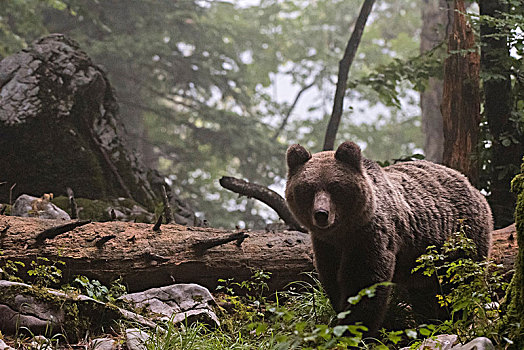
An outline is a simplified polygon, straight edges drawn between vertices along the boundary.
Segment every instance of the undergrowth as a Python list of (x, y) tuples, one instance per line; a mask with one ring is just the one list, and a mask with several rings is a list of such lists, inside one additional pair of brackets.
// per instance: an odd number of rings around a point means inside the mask
[[(456, 334), (463, 344), (476, 337), (485, 336), (492, 340), (496, 347), (502, 349), (512, 349), (512, 341), (508, 335), (519, 331), (520, 325), (506, 324), (504, 314), (504, 296), (508, 278), (499, 272), (500, 267), (489, 261), (476, 261), (476, 248), (472, 240), (466, 237), (467, 226), (462, 226), (459, 231), (451, 236), (441, 249), (431, 246), (417, 261), (416, 271), (421, 272), (429, 278), (437, 278), (442, 293), (437, 296), (440, 305), (449, 311), (449, 320), (413, 326), (409, 328), (394, 331), (382, 329), (378, 338), (363, 338), (367, 327), (360, 324), (350, 325), (337, 325), (337, 319), (345, 317), (345, 313), (336, 314), (314, 273), (303, 276), (305, 281), (291, 283), (285, 290), (274, 294), (268, 294), (270, 274), (262, 271), (255, 271), (249, 281), (221, 280), (215, 294), (217, 304), (215, 311), (222, 325), (217, 327), (196, 323), (181, 326), (168, 322), (161, 323), (155, 330), (142, 329), (150, 335), (144, 346), (149, 350), (195, 349), (345, 349), (350, 347), (364, 349), (399, 349), (403, 347), (417, 348), (423, 345), (423, 340), (441, 334)], [(86, 294), (98, 300), (112, 302), (126, 290), (118, 279), (109, 289), (98, 282), (79, 275), (70, 285), (65, 285), (64, 289)], [(55, 284), (62, 273), (59, 268), (62, 264), (39, 259), (31, 265), (29, 275), (35, 283), (42, 285)], [(362, 298), (373, 298), (377, 287), (383, 283), (368, 287), (347, 300), (352, 304), (358, 303)], [(19, 264), (11, 261), (3, 261), (3, 271), (14, 279)], [(392, 305), (391, 309), (398, 310), (398, 305)]]

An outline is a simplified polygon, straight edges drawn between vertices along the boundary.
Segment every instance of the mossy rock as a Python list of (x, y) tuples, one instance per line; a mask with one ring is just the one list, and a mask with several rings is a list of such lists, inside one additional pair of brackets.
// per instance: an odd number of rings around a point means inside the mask
[[(5, 308), (1, 313), (0, 320), (4, 325), (3, 332), (16, 334), (24, 326), (34, 335), (40, 334), (48, 336), (52, 333), (60, 333), (66, 336), (68, 342), (77, 341), (88, 333), (95, 334), (102, 332), (123, 316), (118, 308), (109, 304), (102, 303), (82, 295), (69, 295), (62, 292), (36, 287), (21, 283), (4, 281), (0, 281), (0, 309)], [(9, 323), (10, 313), (16, 315), (11, 323)]]
[[(78, 209), (78, 213), (79, 219), (103, 222), (112, 220), (111, 215), (111, 209), (115, 210), (116, 220), (121, 221), (133, 222), (150, 223), (154, 222), (155, 215), (149, 212), (132, 199), (125, 198), (121, 198), (110, 200), (95, 200), (84, 198), (77, 198), (76, 201)], [(69, 198), (64, 196), (60, 196), (53, 199), (52, 203), (69, 213), (70, 211), (70, 207)]]
[[(8, 204), (1, 204), (0, 206), (0, 210), (4, 210), (3, 215), (10, 215), (11, 213), (12, 206)], [(3, 209), (5, 206), (5, 210)]]

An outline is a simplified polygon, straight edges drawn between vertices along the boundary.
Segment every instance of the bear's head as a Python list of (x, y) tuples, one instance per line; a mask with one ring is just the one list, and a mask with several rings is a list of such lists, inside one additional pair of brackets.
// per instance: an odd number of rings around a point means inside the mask
[(330, 151), (320, 152), (312, 155), (303, 147), (297, 144), (290, 146), (287, 151), (288, 177), (286, 187), (286, 200), (290, 209), (299, 222), (309, 229), (312, 233), (328, 238), (332, 234), (336, 234), (357, 228), (369, 222), (375, 208), (373, 186), (365, 170), (360, 148), (355, 143), (346, 141), (339, 146), (336, 152)]

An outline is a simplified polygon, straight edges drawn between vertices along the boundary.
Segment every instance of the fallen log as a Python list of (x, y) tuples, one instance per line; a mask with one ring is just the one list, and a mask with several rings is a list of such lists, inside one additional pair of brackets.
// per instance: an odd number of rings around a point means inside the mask
[(230, 231), (212, 228), (190, 227), (174, 224), (163, 224), (156, 232), (151, 224), (116, 222), (94, 222), (75, 227), (67, 232), (42, 240), (38, 239), (42, 232), (47, 232), (54, 227), (60, 227), (74, 222), (7, 216), (0, 216), (0, 260), (22, 261), (27, 267), (37, 257), (45, 257), (53, 261), (60, 260), (66, 264), (63, 270), (64, 282), (70, 281), (78, 274), (107, 283), (121, 276), (131, 292), (178, 283), (198, 283), (212, 290), (216, 287), (218, 279), (234, 278), (238, 281), (249, 279), (253, 273), (252, 269), (261, 269), (272, 274), (268, 284), (271, 291), (282, 289), (290, 282), (308, 278), (302, 273), (314, 271), (309, 236), (305, 233), (294, 231), (269, 232), (240, 230)]
[[(74, 227), (78, 221), (64, 221), (8, 216), (0, 216), (0, 267), (8, 260), (24, 262), (27, 267), (37, 256), (65, 262), (64, 283), (81, 274), (107, 284), (121, 276), (131, 292), (168, 285), (174, 283), (198, 283), (212, 290), (216, 287), (218, 279), (234, 278), (238, 282), (252, 277), (252, 269), (261, 269), (272, 274), (269, 283), (270, 291), (280, 290), (292, 281), (308, 279), (304, 272), (314, 271), (309, 235), (296, 231), (278, 231), (274, 232), (237, 230), (231, 231), (212, 228), (190, 227), (174, 224), (164, 224), (157, 230), (150, 224), (119, 222), (93, 222)], [(507, 271), (511, 270), (518, 250), (514, 225), (493, 232), (492, 258)], [(67, 232), (42, 240), (38, 239), (42, 233), (65, 224), (73, 228)]]

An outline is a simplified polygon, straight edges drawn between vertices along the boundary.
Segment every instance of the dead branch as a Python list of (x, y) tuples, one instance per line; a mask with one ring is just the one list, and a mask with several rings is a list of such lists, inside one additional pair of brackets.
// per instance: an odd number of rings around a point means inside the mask
[(154, 226), (153, 227), (153, 231), (160, 231), (160, 228), (163, 220), (163, 216), (164, 215), (160, 214)]
[(162, 194), (162, 198), (164, 209), (165, 221), (166, 225), (173, 221), (173, 216), (168, 197), (165, 184), (161, 186)]
[(41, 244), (47, 239), (52, 239), (59, 235), (66, 233), (73, 230), (78, 227), (91, 223), (91, 220), (81, 220), (73, 222), (57, 226), (52, 227), (43, 231), (36, 236), (36, 240), (37, 244)]
[(78, 217), (78, 213), (77, 204), (75, 199), (73, 190), (69, 187), (67, 187), (66, 191), (69, 199), (71, 212), (71, 219), (77, 219)]
[(227, 236), (227, 237), (216, 238), (203, 240), (198, 242), (193, 245), (193, 248), (197, 251), (202, 252), (211, 248), (219, 246), (233, 241), (237, 241), (238, 247), (245, 239), (249, 237), (245, 232), (238, 232)]
[(303, 93), (311, 88), (315, 85), (316, 81), (316, 79), (314, 79), (311, 83), (301, 88), (295, 97), (294, 101), (293, 102), (289, 108), (281, 124), (277, 130), (271, 139), (276, 140), (280, 134), (284, 129), (289, 119), (299, 100)]
[(219, 181), (222, 187), (239, 194), (244, 195), (250, 198), (254, 198), (264, 203), (273, 209), (279, 216), (291, 229), (303, 232), (307, 232), (307, 230), (300, 225), (295, 219), (289, 210), (284, 199), (276, 192), (268, 188), (258, 184), (248, 182), (237, 178), (224, 176)]

